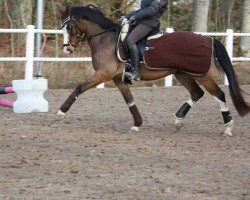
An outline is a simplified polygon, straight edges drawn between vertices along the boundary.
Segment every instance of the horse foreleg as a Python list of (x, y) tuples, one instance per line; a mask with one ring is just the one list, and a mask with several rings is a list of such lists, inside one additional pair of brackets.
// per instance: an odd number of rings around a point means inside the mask
[(175, 125), (177, 130), (179, 130), (183, 125), (183, 121), (186, 115), (196, 101), (197, 102), (204, 94), (204, 92), (199, 86), (194, 79), (194, 78), (187, 74), (180, 72), (179, 72), (175, 74), (175, 76), (180, 83), (188, 90), (191, 96), (191, 99), (190, 99), (183, 104), (176, 113), (175, 116)]
[(115, 77), (114, 76), (113, 80), (115, 84), (118, 88), (123, 96), (126, 102), (133, 117), (134, 121), (134, 126), (131, 127), (131, 131), (139, 131), (139, 128), (142, 124), (142, 118), (139, 112), (137, 107), (134, 102), (134, 100), (132, 94), (128, 85), (121, 81), (121, 77), (120, 75)]
[(105, 77), (102, 73), (98, 72), (95, 72), (95, 73), (90, 79), (76, 87), (74, 91), (73, 91), (62, 105), (60, 108), (59, 112), (58, 110), (58, 115), (65, 115), (65, 114), (70, 108), (74, 102), (75, 102), (79, 95), (91, 88), (95, 87), (100, 84), (106, 81)]

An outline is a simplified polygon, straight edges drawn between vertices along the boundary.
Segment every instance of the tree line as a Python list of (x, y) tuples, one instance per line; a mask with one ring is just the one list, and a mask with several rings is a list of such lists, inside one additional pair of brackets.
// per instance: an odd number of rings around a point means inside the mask
[[(173, 27), (176, 31), (180, 30), (206, 32), (224, 32), (228, 28), (232, 28), (236, 32), (250, 32), (250, 0), (169, 0), (168, 10), (162, 18), (162, 28)], [(115, 22), (122, 15), (123, 15), (137, 8), (140, 0), (62, 0), (44, 0), (44, 28), (49, 29), (60, 29), (60, 17), (58, 13), (58, 6), (65, 5), (67, 1), (74, 5), (82, 5), (93, 4), (101, 8), (102, 11)], [(36, 0), (0, 0), (0, 28), (24, 28), (29, 24), (35, 24), (36, 20)], [(21, 51), (21, 44), (25, 42), (22, 34), (11, 34), (6, 36), (2, 35), (0, 37), (0, 43), (8, 46), (8, 50), (13, 56), (17, 54)], [(235, 43), (238, 44), (240, 54), (250, 55), (250, 37), (243, 37), (239, 39), (236, 39)]]

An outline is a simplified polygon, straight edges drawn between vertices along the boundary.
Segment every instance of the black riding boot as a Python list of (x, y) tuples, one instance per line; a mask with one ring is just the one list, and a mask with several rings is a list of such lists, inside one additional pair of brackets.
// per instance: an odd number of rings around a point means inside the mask
[(125, 76), (129, 77), (132, 81), (133, 80), (139, 81), (140, 79), (139, 68), (140, 60), (139, 55), (139, 51), (137, 45), (134, 45), (129, 49), (131, 61), (131, 71), (129, 72), (125, 72)]

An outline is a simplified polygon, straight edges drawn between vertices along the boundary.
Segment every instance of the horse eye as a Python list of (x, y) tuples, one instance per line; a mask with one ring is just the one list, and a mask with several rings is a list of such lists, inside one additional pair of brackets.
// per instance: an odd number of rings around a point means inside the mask
[(71, 28), (71, 26), (67, 26), (67, 30), (70, 30)]

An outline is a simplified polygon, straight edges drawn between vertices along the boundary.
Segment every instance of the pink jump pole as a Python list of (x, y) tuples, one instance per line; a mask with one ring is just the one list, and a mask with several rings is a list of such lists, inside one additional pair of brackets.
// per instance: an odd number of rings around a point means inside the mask
[(0, 106), (9, 107), (9, 108), (13, 108), (13, 102), (11, 101), (6, 100), (2, 99), (0, 99)]
[(14, 93), (13, 89), (11, 88), (13, 87), (3, 87), (5, 88), (0, 88), (0, 94), (5, 94)]

